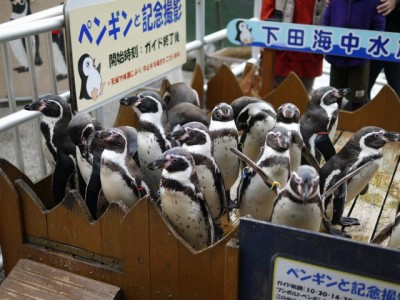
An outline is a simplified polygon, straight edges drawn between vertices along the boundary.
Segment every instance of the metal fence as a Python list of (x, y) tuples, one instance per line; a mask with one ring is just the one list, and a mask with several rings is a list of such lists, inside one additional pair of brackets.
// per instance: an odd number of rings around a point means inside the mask
[[(63, 5), (55, 7), (15, 20), (0, 24), (0, 39), (3, 55), (3, 62), (7, 88), (7, 98), (0, 101), (0, 105), (8, 105), (10, 113), (0, 119), (0, 134), (11, 131), (13, 136), (13, 145), (9, 146), (2, 143), (3, 148), (7, 148), (7, 153), (15, 151), (15, 163), (21, 171), (26, 172), (28, 176), (33, 167), (39, 168), (39, 174), (37, 179), (44, 177), (49, 171), (41, 148), (40, 137), (40, 113), (22, 110), (18, 110), (17, 103), (21, 101), (36, 101), (44, 95), (39, 95), (32, 49), (33, 45), (30, 37), (39, 34), (44, 35), (47, 47), (48, 77), (50, 81), (50, 89), (47, 94), (59, 94), (55, 73), (54, 56), (51, 44), (52, 40), (51, 31), (64, 27)], [(31, 97), (17, 98), (15, 94), (13, 76), (13, 70), (10, 63), (9, 42), (23, 38), (26, 44), (31, 90)], [(186, 44), (186, 52), (195, 53), (196, 61), (204, 71), (205, 63), (205, 54), (204, 49), (206, 45), (218, 42), (226, 38), (226, 29), (221, 30), (205, 36), (205, 1), (196, 1), (196, 39)], [(35, 127), (34, 133), (34, 145), (29, 146), (29, 151), (37, 148), (34, 155), (36, 161), (33, 166), (23, 155), (27, 147), (22, 142), (20, 128), (25, 124), (30, 124), (29, 127)], [(117, 99), (110, 99), (102, 103), (102, 107), (86, 110), (93, 114), (101, 121), (103, 120), (103, 107), (113, 102), (115, 103)], [(166, 74), (161, 75), (133, 88), (128, 93), (161, 79)], [(258, 16), (261, 5), (261, 0), (254, 0), (254, 16)], [(234, 74), (240, 74), (244, 68), (244, 63), (233, 70)], [(69, 90), (60, 94), (68, 100), (69, 96)], [(257, 55), (256, 49), (253, 55)]]

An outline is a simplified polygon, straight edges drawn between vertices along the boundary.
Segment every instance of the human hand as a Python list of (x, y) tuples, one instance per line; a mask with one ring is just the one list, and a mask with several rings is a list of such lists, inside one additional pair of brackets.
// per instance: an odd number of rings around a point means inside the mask
[(398, 0), (380, 0), (381, 4), (377, 6), (377, 12), (382, 14), (383, 16), (387, 16), (389, 13), (393, 11), (396, 6)]

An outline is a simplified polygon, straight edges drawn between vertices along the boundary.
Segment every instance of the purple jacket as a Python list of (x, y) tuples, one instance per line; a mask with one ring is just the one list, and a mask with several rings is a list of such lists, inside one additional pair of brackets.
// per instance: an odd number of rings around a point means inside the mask
[[(385, 17), (377, 13), (377, 7), (381, 2), (378, 0), (330, 0), (328, 5), (325, 10), (322, 23), (325, 26), (330, 26), (348, 28), (384, 31), (385, 27)], [(338, 67), (346, 67), (361, 66), (365, 64), (367, 60), (358, 58), (330, 55), (326, 55), (325, 58), (331, 64)]]

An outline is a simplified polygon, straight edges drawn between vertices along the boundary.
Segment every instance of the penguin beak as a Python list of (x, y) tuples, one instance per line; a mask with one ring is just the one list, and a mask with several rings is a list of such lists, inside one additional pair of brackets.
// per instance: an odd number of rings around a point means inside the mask
[(309, 199), (309, 187), (307, 183), (305, 183), (302, 187), (303, 196), (303, 200), (304, 204), (307, 204)]
[(137, 107), (140, 103), (140, 98), (136, 96), (130, 96), (132, 97), (127, 97), (123, 98), (120, 100), (120, 104), (126, 106), (131, 106), (133, 105)]
[(178, 128), (171, 132), (166, 135), (166, 138), (169, 140), (183, 140), (187, 135), (186, 130), (185, 132), (184, 128)]
[(147, 168), (150, 170), (155, 170), (163, 168), (168, 161), (165, 157), (161, 157), (161, 158), (155, 160), (149, 164), (148, 164)]
[(393, 142), (400, 141), (400, 133), (396, 132), (386, 132), (384, 135), (384, 137), (387, 143), (388, 142)]
[(43, 100), (39, 100), (39, 101), (34, 102), (30, 104), (25, 105), (24, 108), (25, 110), (32, 111), (42, 111), (42, 110), (45, 106), (42, 101)]

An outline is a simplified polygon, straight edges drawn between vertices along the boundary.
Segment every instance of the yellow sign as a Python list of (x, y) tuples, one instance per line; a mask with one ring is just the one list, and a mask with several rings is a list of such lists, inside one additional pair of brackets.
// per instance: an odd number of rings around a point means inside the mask
[(185, 0), (111, 0), (105, 1), (83, 0), (69, 0), (64, 7), (66, 30), (72, 105), (76, 110), (80, 111), (134, 89), (135, 86), (175, 68), (186, 62), (186, 6)]

